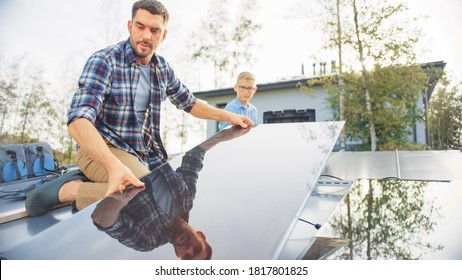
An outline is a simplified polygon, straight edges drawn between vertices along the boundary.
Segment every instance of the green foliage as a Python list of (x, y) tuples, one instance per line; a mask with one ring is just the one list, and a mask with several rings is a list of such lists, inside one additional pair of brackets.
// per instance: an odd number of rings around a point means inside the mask
[(21, 139), (28, 137), (40, 138), (41, 135), (48, 137), (53, 133), (52, 127), (57, 118), (57, 114), (52, 104), (52, 100), (47, 97), (46, 90), (47, 84), (43, 78), (43, 74), (40, 70), (28, 69), (26, 73), (27, 78), (23, 80), (19, 88), (21, 91), (20, 95), (21, 99), (20, 105), (18, 109), (17, 123), (15, 127), (15, 132), (18, 133)]
[(444, 77), (441, 82), (441, 86), (430, 100), (427, 124), (430, 130), (431, 145), (433, 149), (441, 150), (452, 149), (462, 149), (462, 96), (459, 90), (460, 84), (450, 87), (450, 80), (446, 77)]
[[(399, 66), (381, 67), (377, 65), (374, 70), (368, 73), (369, 89), (371, 97), (371, 102), (378, 141), (378, 150), (411, 149), (424, 149), (426, 148), (413, 144), (409, 137), (413, 132), (410, 128), (414, 127), (417, 121), (424, 121), (424, 111), (416, 107), (417, 102), (429, 79), (422, 67), (418, 66)], [(353, 72), (344, 74), (344, 115), (346, 122), (347, 137), (351, 141), (364, 144), (369, 144), (370, 138), (366, 116), (367, 112), (364, 95), (362, 89), (360, 74)], [(328, 102), (335, 119), (339, 117), (339, 88), (336, 80), (332, 80), (324, 85), (329, 93)], [(367, 149), (367, 145), (362, 148)]]
[[(9, 118), (13, 112), (14, 105), (18, 99), (18, 95), (17, 91), (19, 76), (18, 70), (18, 66), (19, 66), (17, 62), (13, 64), (9, 65), (10, 71), (6, 71), (7, 67), (1, 67), (6, 66), (6, 62), (0, 60), (0, 118), (0, 135), (5, 134), (8, 129), (7, 124)], [(6, 76), (1, 75), (2, 74)]]
[[(331, 81), (324, 84), (330, 94), (328, 102), (335, 118), (346, 121), (346, 134), (351, 143), (359, 144), (354, 148), (368, 150), (425, 149), (429, 147), (414, 144), (409, 138), (417, 122), (424, 120), (424, 112), (416, 106), (418, 100), (425, 87), (429, 85), (429, 77), (416, 62), (416, 47), (422, 38), (422, 30), (417, 23), (419, 19), (411, 15), (406, 4), (399, 0), (369, 1), (345, 0), (325, 0), (320, 5), (324, 10), (327, 17), (323, 19), (325, 32), (329, 36), (324, 45), (329, 49), (334, 48), (338, 52), (340, 73)], [(357, 69), (348, 71), (340, 71), (340, 69)]]
[[(59, 112), (58, 102), (52, 98), (49, 92), (50, 85), (45, 79), (42, 70), (27, 60), (27, 56), (15, 59), (13, 63), (5, 62), (0, 64), (0, 143), (28, 143), (41, 142), (56, 143), (57, 136), (66, 130), (62, 125), (65, 121), (66, 115)], [(62, 138), (63, 152), (55, 150), (55, 154), (61, 164), (71, 164), (75, 163), (75, 145), (71, 140), (66, 143)]]
[(427, 84), (429, 79), (422, 68), (418, 66), (412, 66), (402, 67), (393, 66), (385, 68), (376, 67), (369, 80), (370, 84), (372, 103), (373, 108), (378, 140), (378, 150), (402, 149), (409, 142), (409, 137), (412, 133), (411, 128), (415, 127), (417, 121), (423, 121), (424, 114), (423, 110), (417, 108), (417, 103), (421, 93)]
[(441, 216), (440, 209), (433, 198), (426, 195), (430, 183), (423, 181), (379, 180), (361, 180), (351, 187), (349, 192), (332, 217), (329, 224), (336, 237), (347, 239), (351, 242), (336, 253), (336, 259), (390, 259), (395, 260), (420, 259), (426, 254), (442, 250), (443, 245), (433, 242), (428, 242), (426, 237), (436, 230)]
[[(297, 88), (306, 93), (309, 95), (315, 96), (314, 95), (313, 87), (317, 86), (324, 86), (327, 88), (334, 84), (336, 82), (334, 81), (335, 77), (333, 76), (319, 76), (321, 77), (317, 77), (307, 80), (306, 84), (304, 83), (298, 82), (296, 86)], [(333, 112), (337, 120), (337, 111)]]

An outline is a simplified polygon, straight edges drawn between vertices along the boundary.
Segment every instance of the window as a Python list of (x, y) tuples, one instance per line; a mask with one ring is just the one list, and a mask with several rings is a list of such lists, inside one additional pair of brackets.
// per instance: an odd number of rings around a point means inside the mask
[[(220, 131), (222, 129), (221, 124), (220, 120), (219, 122), (218, 120), (216, 123), (216, 132)], [(223, 109), (226, 107), (227, 103), (220, 103), (216, 104), (217, 109), (218, 108)]]
[(291, 110), (275, 111), (268, 111), (263, 113), (263, 123), (283, 123), (304, 122), (316, 122), (315, 113), (315, 109), (298, 110), (290, 109)]

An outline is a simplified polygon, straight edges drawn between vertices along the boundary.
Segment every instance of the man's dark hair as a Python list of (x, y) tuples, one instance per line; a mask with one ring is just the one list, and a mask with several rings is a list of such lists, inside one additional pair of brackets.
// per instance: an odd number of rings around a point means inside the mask
[(166, 26), (169, 20), (169, 14), (166, 8), (163, 4), (158, 1), (152, 0), (141, 0), (134, 3), (132, 9), (132, 19), (134, 18), (136, 13), (138, 9), (142, 9), (146, 10), (152, 14), (156, 15), (160, 15), (164, 18), (164, 23)]

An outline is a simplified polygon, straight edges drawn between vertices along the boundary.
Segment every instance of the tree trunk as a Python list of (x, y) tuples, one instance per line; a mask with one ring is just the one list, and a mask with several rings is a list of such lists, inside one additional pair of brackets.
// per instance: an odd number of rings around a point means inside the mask
[(366, 241), (367, 245), (366, 246), (366, 250), (367, 260), (371, 260), (372, 259), (371, 248), (372, 244), (371, 239), (372, 239), (371, 235), (372, 227), (372, 222), (373, 202), (373, 188), (371, 180), (370, 179), (368, 183), (369, 185), (367, 197), (367, 218)]
[[(337, 18), (337, 42), (338, 48), (339, 68), (339, 82), (338, 80), (339, 86), (339, 117), (340, 121), (345, 120), (344, 111), (345, 110), (344, 105), (344, 84), (342, 67), (343, 63), (342, 58), (342, 33), (340, 17), (340, 0), (336, 0)], [(346, 126), (344, 126), (341, 132), (340, 139), (340, 146), (342, 151), (345, 151), (346, 147)]]
[(356, 4), (356, 0), (352, 0), (354, 17), (355, 29), (356, 36), (360, 63), (362, 68), (361, 72), (362, 74), (362, 87), (364, 92), (366, 104), (367, 116), (368, 123), (369, 127), (371, 146), (371, 151), (377, 151), (377, 140), (374, 121), (373, 119), (373, 115), (371, 99), (367, 81), (367, 71), (365, 65), (362, 42), (360, 37), (360, 33), (358, 19), (358, 13)]
[(28, 122), (29, 117), (31, 108), (31, 103), (32, 93), (29, 93), (27, 97), (27, 101), (24, 104), (24, 105), (21, 122), (19, 125), (21, 127), (20, 130), (20, 138), (22, 142), (25, 142), (26, 134), (26, 129)]

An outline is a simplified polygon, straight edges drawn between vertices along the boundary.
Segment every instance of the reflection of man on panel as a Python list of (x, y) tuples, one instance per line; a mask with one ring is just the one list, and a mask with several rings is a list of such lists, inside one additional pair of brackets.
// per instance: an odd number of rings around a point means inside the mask
[(221, 141), (228, 140), (246, 133), (250, 129), (242, 129), (237, 126), (221, 132), (185, 154), (181, 165), (175, 172), (168, 162), (141, 179), (145, 184), (145, 188), (128, 188), (120, 193), (114, 193), (102, 200), (97, 206), (92, 214), (92, 219), (97, 227), (126, 246), (139, 251), (150, 251), (168, 242), (173, 245), (176, 255), (182, 259), (210, 259), (212, 251), (203, 232), (197, 231), (188, 224), (189, 217), (196, 191), (196, 184), (199, 172), (202, 168), (205, 152)]

